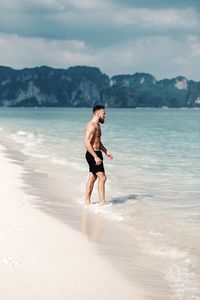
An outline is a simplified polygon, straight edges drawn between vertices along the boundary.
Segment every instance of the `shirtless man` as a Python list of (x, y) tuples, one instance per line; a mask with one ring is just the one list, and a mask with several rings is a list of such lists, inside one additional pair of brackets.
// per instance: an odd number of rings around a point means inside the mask
[(90, 173), (89, 178), (87, 182), (86, 189), (86, 204), (89, 205), (91, 196), (93, 189), (94, 183), (98, 177), (98, 186), (99, 200), (101, 204), (106, 204), (105, 197), (105, 187), (106, 177), (104, 169), (102, 150), (109, 159), (113, 159), (112, 155), (104, 146), (101, 141), (101, 132), (100, 123), (103, 124), (105, 119), (106, 114), (105, 113), (105, 109), (103, 105), (97, 105), (93, 107), (93, 117), (86, 127), (84, 139), (85, 146), (87, 151), (85, 156), (87, 161), (89, 165), (89, 169)]

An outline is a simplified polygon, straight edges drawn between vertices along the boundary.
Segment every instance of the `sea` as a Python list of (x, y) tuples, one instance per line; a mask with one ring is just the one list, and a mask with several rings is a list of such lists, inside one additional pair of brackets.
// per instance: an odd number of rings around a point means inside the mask
[[(112, 152), (114, 159), (109, 161), (104, 155), (104, 164), (108, 179), (106, 185), (107, 205), (103, 206), (99, 204), (96, 185), (91, 199), (90, 213), (109, 220), (111, 226), (121, 229), (138, 252), (137, 268), (140, 269), (140, 257), (142, 268), (141, 273), (148, 278), (159, 268), (162, 279), (171, 291), (167, 299), (200, 300), (200, 109), (183, 109), (159, 108), (117, 109), (106, 108), (106, 121), (101, 126), (103, 144)], [(0, 129), (8, 139), (20, 145), (22, 153), (39, 161), (44, 161), (58, 170), (62, 166), (65, 188), (71, 193), (66, 198), (65, 208), (70, 203), (74, 210), (84, 206), (84, 198), (85, 186), (88, 175), (88, 166), (85, 160), (85, 152), (83, 137), (85, 126), (92, 116), (92, 108), (0, 108)], [(156, 277), (146, 284), (146, 288), (153, 291), (148, 299), (165, 299), (164, 293), (162, 298), (162, 287), (159, 288), (159, 282)], [(129, 256), (130, 268), (134, 269), (134, 251), (130, 247)], [(151, 261), (153, 267), (149, 270), (147, 261)], [(121, 263), (126, 255), (121, 253), (120, 258)], [(128, 250), (124, 245), (123, 251)]]

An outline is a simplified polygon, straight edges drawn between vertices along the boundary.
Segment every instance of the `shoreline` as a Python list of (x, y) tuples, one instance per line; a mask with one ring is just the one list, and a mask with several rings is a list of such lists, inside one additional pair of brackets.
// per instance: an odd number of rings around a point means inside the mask
[(3, 298), (7, 300), (16, 300), (41, 298), (42, 299), (66, 299), (67, 296), (73, 299), (116, 299), (144, 299), (134, 285), (123, 277), (102, 256), (98, 255), (92, 243), (85, 239), (83, 235), (77, 231), (65, 225), (49, 215), (34, 207), (33, 203), (38, 201), (37, 197), (29, 194), (25, 191), (27, 187), (22, 179), (26, 174), (20, 162), (13, 157), (12, 159), (5, 153), (7, 150), (5, 146), (0, 145), (1, 170), (0, 173), (0, 194), (1, 198), (0, 207), (1, 216), (0, 243), (0, 274), (3, 279), (2, 286), (0, 289), (0, 293)]
[[(77, 111), (74, 116), (71, 110), (51, 113), (47, 110), (43, 112), (23, 111), (19, 110), (15, 112), (8, 110), (2, 117), (0, 129), (0, 143), (6, 147), (5, 154), (13, 164), (21, 168), (20, 178), (22, 183), (20, 187), (27, 196), (31, 206), (67, 228), (74, 230), (89, 243), (97, 256), (103, 259), (108, 266), (112, 266), (114, 271), (125, 280), (136, 288), (150, 300), (161, 300), (184, 299), (188, 294), (195, 299), (199, 299), (199, 271), (198, 238), (199, 226), (195, 207), (198, 207), (198, 194), (197, 170), (190, 171), (188, 167), (195, 165), (195, 158), (198, 162), (198, 144), (192, 136), (187, 140), (186, 131), (182, 132), (182, 120), (175, 113), (172, 121), (178, 126), (174, 133), (178, 140), (180, 131), (184, 157), (188, 157), (190, 146), (194, 145), (190, 163), (186, 165), (183, 159), (183, 165), (176, 167), (176, 163), (179, 159), (179, 152), (174, 152), (173, 156), (163, 158), (160, 152), (163, 148), (162, 139), (157, 140), (157, 121), (162, 123), (162, 118), (154, 112), (148, 123), (153, 130), (152, 138), (145, 132), (145, 126), (137, 125), (136, 132), (143, 132), (142, 141), (151, 141), (148, 147), (150, 155), (145, 156), (145, 147), (136, 142), (135, 154), (133, 157), (131, 148), (134, 143), (130, 143), (125, 161), (122, 154), (127, 151), (119, 145), (117, 136), (118, 128), (118, 119), (123, 129), (124, 120), (122, 111), (112, 112), (113, 128), (108, 126), (105, 137), (105, 141), (110, 141), (109, 137), (113, 136), (113, 147), (116, 151), (116, 164), (106, 164), (106, 170), (108, 177), (106, 193), (109, 204), (103, 207), (98, 204), (98, 194), (94, 192), (91, 206), (86, 210), (84, 204), (84, 194), (87, 172), (82, 153), (82, 142), (76, 137), (83, 133), (80, 132), (86, 116)], [(128, 139), (130, 132), (134, 142), (134, 135), (131, 131), (132, 113), (128, 113), (129, 127), (120, 133), (128, 144)], [(151, 152), (153, 143), (158, 146), (157, 157)], [(190, 125), (190, 113), (185, 113), (185, 124)], [(198, 122), (197, 115), (191, 125), (195, 129)], [(163, 135), (168, 134), (164, 124), (161, 128)], [(135, 113), (135, 122), (141, 118), (140, 113)], [(184, 195), (190, 196), (190, 205)], [(143, 110), (142, 117), (146, 119), (147, 115)], [(177, 145), (176, 139), (170, 146)], [(172, 130), (171, 121), (168, 130)], [(196, 131), (193, 137), (199, 137)], [(76, 122), (78, 115), (81, 122)], [(167, 169), (174, 171), (168, 174)], [(188, 184), (183, 184), (187, 178)], [(163, 166), (167, 168), (163, 173)], [(193, 214), (195, 218), (191, 220)], [(128, 168), (124, 169), (127, 164)]]
[[(65, 166), (54, 164), (38, 157), (33, 157), (23, 153), (21, 145), (8, 138), (5, 129), (0, 134), (0, 143), (6, 146), (5, 154), (13, 163), (21, 168), (22, 189), (29, 199), (29, 203), (34, 210), (41, 212), (43, 216), (51, 217), (52, 223), (54, 220), (63, 226), (63, 231), (65, 227), (78, 233), (81, 238), (85, 242), (89, 243), (96, 256), (95, 261), (103, 260), (104, 262), (101, 267), (111, 267), (114, 273), (113, 280), (115, 286), (115, 276), (121, 278), (132, 292), (131, 297), (127, 296), (127, 299), (134, 299), (133, 294), (137, 293), (136, 300), (140, 300), (147, 299), (152, 300), (156, 299), (161, 300), (171, 300), (173, 293), (163, 276), (163, 271), (159, 263), (155, 263), (155, 259), (142, 253), (137, 241), (120, 223), (105, 216), (107, 208), (99, 207), (94, 202), (91, 209), (85, 207), (81, 198), (77, 197), (81, 192), (77, 190), (77, 186), (71, 185), (70, 172), (66, 172)], [(110, 276), (107, 271), (104, 278), (109, 282)], [(98, 278), (98, 270), (91, 276)], [(119, 289), (123, 288), (124, 283), (118, 283)], [(70, 181), (70, 186), (65, 184)], [(42, 219), (40, 225), (43, 226)]]

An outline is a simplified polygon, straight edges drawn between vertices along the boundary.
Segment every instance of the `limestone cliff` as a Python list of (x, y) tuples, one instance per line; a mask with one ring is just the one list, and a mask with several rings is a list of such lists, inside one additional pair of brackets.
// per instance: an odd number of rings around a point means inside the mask
[(67, 69), (56, 69), (44, 66), (33, 68), (27, 68), (20, 70), (15, 70), (11, 68), (2, 66), (0, 69), (0, 106), (25, 107), (43, 106), (54, 107), (90, 107), (97, 103), (103, 103), (108, 107), (160, 107), (164, 106), (173, 107), (191, 107), (200, 106), (200, 82), (196, 82), (189, 80), (181, 76), (171, 79), (165, 79), (157, 81), (155, 77), (150, 74), (142, 73), (136, 73), (132, 75), (117, 75), (110, 78), (96, 67), (79, 66), (71, 67)]

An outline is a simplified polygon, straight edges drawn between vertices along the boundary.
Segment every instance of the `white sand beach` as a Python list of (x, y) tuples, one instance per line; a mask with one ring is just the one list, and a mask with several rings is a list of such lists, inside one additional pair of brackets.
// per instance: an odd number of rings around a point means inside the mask
[(27, 194), (24, 190), (24, 184), (22, 177), (24, 171), (22, 166), (13, 159), (9, 158), (5, 153), (5, 146), (0, 145), (0, 159), (1, 163), (0, 176), (0, 278), (1, 282), (0, 287), (0, 293), (1, 299), (8, 300), (35, 300), (88, 299), (134, 299), (138, 300), (143, 298), (131, 282), (125, 279), (110, 265), (106, 259), (97, 254), (93, 244), (89, 241), (80, 233), (31, 205), (34, 196)]

